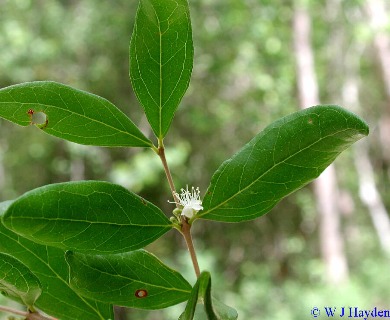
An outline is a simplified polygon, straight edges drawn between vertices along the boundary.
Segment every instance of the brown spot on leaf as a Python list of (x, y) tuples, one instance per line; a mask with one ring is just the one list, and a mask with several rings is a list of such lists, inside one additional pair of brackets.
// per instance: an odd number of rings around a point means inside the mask
[(30, 120), (30, 124), (33, 124), (33, 117), (34, 111), (33, 109), (29, 109), (27, 112), (27, 114)]
[(135, 292), (135, 296), (138, 298), (143, 298), (147, 297), (148, 293), (145, 289), (140, 289)]

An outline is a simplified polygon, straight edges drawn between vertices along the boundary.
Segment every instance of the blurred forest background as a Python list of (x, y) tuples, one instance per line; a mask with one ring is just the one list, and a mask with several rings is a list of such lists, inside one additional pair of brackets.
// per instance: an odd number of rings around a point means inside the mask
[[(256, 220), (239, 224), (228, 224), (200, 221), (193, 228), (201, 268), (212, 272), (214, 293), (221, 300), (237, 309), (240, 319), (309, 319), (312, 306), (356, 306), (360, 308), (390, 308), (390, 215), (390, 3), (385, 0), (190, 0), (195, 51), (192, 80), (166, 139), (167, 153), (177, 188), (193, 185), (205, 192), (213, 173), (220, 164), (271, 122), (284, 115), (315, 104), (338, 104), (358, 114), (370, 124), (370, 135), (342, 154), (318, 181), (287, 197), (268, 214)], [(89, 0), (0, 0), (0, 87), (33, 80), (54, 80), (105, 97), (123, 110), (151, 138), (152, 133), (131, 88), (128, 76), (128, 50), (137, 4), (136, 0), (99, 1)], [(16, 198), (26, 191), (49, 183), (86, 179), (108, 180), (123, 185), (163, 208), (168, 216), (173, 208), (166, 200), (172, 200), (159, 159), (150, 150), (81, 146), (46, 135), (34, 127), (23, 128), (0, 120), (0, 201)], [(177, 232), (173, 231), (148, 248), (169, 265), (183, 272), (193, 284), (195, 278), (183, 240)], [(184, 305), (160, 311), (129, 310), (126, 319), (177, 319)]]

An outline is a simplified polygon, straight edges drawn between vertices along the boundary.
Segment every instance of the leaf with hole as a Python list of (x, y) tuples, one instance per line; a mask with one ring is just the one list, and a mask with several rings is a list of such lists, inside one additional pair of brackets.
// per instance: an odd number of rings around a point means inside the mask
[(338, 106), (315, 106), (292, 114), (275, 121), (256, 136), (230, 159), (224, 162), (213, 176), (203, 201), (204, 211), (199, 213), (197, 217), (213, 220), (229, 222), (237, 222), (254, 219), (268, 212), (284, 197), (302, 187), (319, 176), (322, 171), (333, 162), (338, 155), (355, 142), (368, 135), (369, 129), (366, 123), (354, 114)]
[(148, 120), (156, 136), (161, 139), (166, 135), (175, 112), (189, 84), (193, 65), (193, 48), (191, 24), (188, 4), (188, 0), (140, 0), (130, 46), (130, 76), (133, 88), (137, 97), (144, 109)]
[(67, 252), (66, 258), (70, 268), (70, 282), (72, 287), (81, 294), (92, 299), (109, 302), (117, 305), (145, 309), (159, 309), (171, 306), (187, 300), (192, 286), (176, 271), (165, 265), (153, 255), (144, 250), (137, 250), (132, 252), (112, 255), (89, 255), (73, 252)]
[(0, 290), (4, 295), (24, 304), (31, 309), (42, 292), (41, 285), (39, 280), (30, 270), (30, 269), (17, 259), (5, 253), (0, 253)]
[(76, 250), (81, 252), (101, 254), (118, 253), (138, 249), (147, 245), (160, 237), (172, 228), (172, 224), (159, 208), (121, 186), (106, 182), (96, 181), (80, 181), (74, 182), (54, 184), (41, 187), (26, 193), (16, 200), (8, 209), (3, 218), (3, 222), (6, 227), (32, 241), (46, 245), (54, 246), (67, 250)]
[[(34, 305), (41, 310), (50, 315), (62, 320), (72, 320), (76, 319), (91, 320), (102, 320), (113, 319), (113, 310), (112, 305), (107, 302), (99, 302), (87, 299), (76, 292), (69, 285), (68, 279), (69, 277), (68, 270), (65, 258), (65, 251), (57, 248), (40, 245), (22, 237), (5, 228), (0, 222), (0, 251), (1, 253), (10, 255), (24, 264), (39, 281), (41, 285), (42, 291)], [(0, 218), (12, 203), (12, 201), (8, 201), (0, 203)]]
[(190, 298), (188, 300), (185, 310), (179, 318), (179, 320), (193, 320), (191, 319), (201, 320), (205, 319), (212, 320), (236, 320), (238, 317), (237, 311), (233, 308), (229, 307), (215, 299), (211, 295), (211, 276), (209, 272), (203, 271), (199, 277), (191, 292)]
[(46, 81), (38, 81), (15, 85), (0, 89), (0, 117), (22, 126), (34, 124), (47, 133), (60, 138), (81, 144), (90, 145), (116, 147), (120, 146), (127, 147), (151, 147), (152, 144), (123, 112), (107, 100), (96, 95), (79, 90), (59, 83)]

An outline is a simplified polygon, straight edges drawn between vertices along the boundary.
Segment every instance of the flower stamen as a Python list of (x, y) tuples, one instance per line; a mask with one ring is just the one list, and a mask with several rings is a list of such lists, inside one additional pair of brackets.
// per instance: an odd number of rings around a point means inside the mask
[[(181, 194), (175, 192), (175, 196), (179, 201), (178, 205), (182, 206), (183, 208), (181, 214), (185, 216), (190, 219), (195, 215), (198, 211), (203, 210), (202, 203), (200, 199), (200, 192), (199, 188), (196, 188), (192, 187), (190, 192), (187, 184), (186, 189), (181, 188)], [(175, 202), (167, 201), (171, 203), (177, 203)]]

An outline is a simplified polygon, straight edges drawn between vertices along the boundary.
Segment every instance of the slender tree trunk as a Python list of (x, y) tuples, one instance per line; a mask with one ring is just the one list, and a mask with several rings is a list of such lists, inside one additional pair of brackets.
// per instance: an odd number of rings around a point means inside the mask
[(123, 307), (115, 306), (114, 308), (114, 312), (115, 320), (126, 320), (128, 319), (126, 309), (127, 308)]
[(373, 43), (381, 71), (385, 90), (387, 97), (387, 101), (381, 118), (379, 121), (379, 127), (380, 140), (384, 159), (387, 163), (389, 168), (387, 174), (390, 180), (390, 36), (388, 30), (389, 22), (389, 10), (386, 4), (383, 0), (371, 0), (366, 2), (365, 9), (373, 35)]
[[(336, 179), (335, 168), (331, 164), (314, 183), (314, 187), (319, 215), (319, 226), (321, 253), (326, 266), (327, 278), (330, 283), (337, 283), (348, 279), (348, 272), (347, 259), (344, 250), (344, 241), (340, 229), (340, 216), (337, 201), (338, 188)], [(310, 40), (311, 32), (311, 23), (309, 15), (307, 11), (303, 6), (299, 6), (297, 1), (294, 14), (294, 43), (296, 62), (298, 89), (299, 97), (301, 108), (319, 104), (318, 85), (315, 72), (314, 63), (314, 56)]]
[(356, 168), (359, 173), (359, 190), (360, 198), (367, 208), (379, 239), (382, 250), (386, 253), (390, 255), (390, 221), (389, 216), (375, 182), (374, 176), (374, 172), (368, 153), (368, 146), (364, 143), (359, 143), (355, 148), (355, 164)]
[[(377, 187), (375, 180), (375, 173), (369, 155), (369, 148), (368, 143), (365, 139), (354, 146), (356, 171), (358, 172), (359, 184), (359, 194), (362, 201), (367, 208), (377, 234), (382, 249), (386, 254), (390, 254), (390, 218)], [(361, 50), (357, 48), (353, 48), (352, 54), (347, 54), (345, 64), (347, 77), (344, 82), (343, 91), (343, 99), (345, 104), (352, 106), (356, 110), (360, 109), (359, 94), (359, 84), (358, 75), (360, 55)]]
[[(6, 200), (3, 198), (5, 195), (5, 189), (9, 187), (9, 183), (7, 183), (6, 169), (4, 165), (4, 156), (8, 147), (8, 142), (2, 139), (0, 139), (0, 200)], [(0, 123), (0, 134), (4, 131)]]
[(381, 68), (383, 78), (388, 99), (390, 102), (390, 39), (388, 31), (388, 26), (389, 22), (387, 9), (384, 0), (368, 0), (364, 3), (366, 4), (365, 8), (374, 36), (373, 38), (374, 46), (376, 50)]
[(3, 156), (2, 145), (0, 145), (0, 197), (3, 197), (3, 191), (6, 185), (5, 180), (5, 171), (3, 161)]
[(70, 179), (71, 181), (75, 181), (84, 180), (85, 178), (85, 156), (84, 152), (85, 146), (73, 144), (74, 143), (67, 143), (67, 147), (70, 157)]

